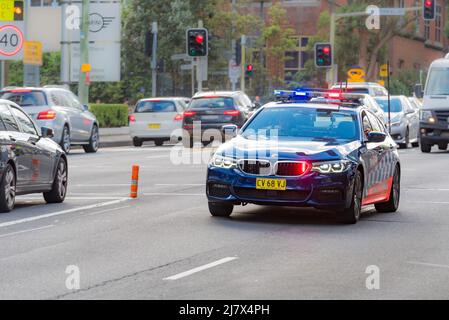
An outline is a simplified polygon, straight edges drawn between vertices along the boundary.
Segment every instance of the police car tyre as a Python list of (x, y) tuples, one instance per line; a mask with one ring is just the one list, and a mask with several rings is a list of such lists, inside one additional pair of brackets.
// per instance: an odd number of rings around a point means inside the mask
[(399, 169), (400, 168), (396, 167), (391, 190), (390, 194), (390, 198), (388, 202), (384, 203), (375, 204), (375, 207), (378, 212), (382, 213), (386, 213), (390, 212), (392, 213), (397, 211), (399, 207), (400, 197), (400, 174)]
[(351, 206), (343, 211), (337, 214), (338, 220), (340, 223), (349, 224), (353, 224), (357, 223), (360, 218), (361, 212), (362, 202), (363, 188), (362, 175), (360, 171), (358, 170), (355, 177), (354, 182), (354, 186), (353, 190)]
[(421, 143), (421, 151), (424, 153), (430, 153), (432, 148), (433, 147), (429, 144), (427, 144)]
[(136, 137), (134, 137), (133, 140), (133, 145), (136, 147), (142, 147), (143, 143), (144, 142)]
[(220, 203), (210, 202), (208, 203), (210, 214), (215, 217), (228, 217), (232, 214), (234, 206), (232, 204)]

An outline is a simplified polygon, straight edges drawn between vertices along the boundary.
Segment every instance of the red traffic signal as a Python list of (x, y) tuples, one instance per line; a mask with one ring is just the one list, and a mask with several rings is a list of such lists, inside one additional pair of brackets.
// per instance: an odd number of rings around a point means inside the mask
[(246, 76), (250, 77), (253, 76), (254, 68), (255, 67), (251, 64), (248, 64), (246, 67)]
[(433, 20), (435, 19), (436, 9), (436, 5), (435, 0), (423, 0), (423, 19), (426, 20)]
[(323, 67), (327, 68), (332, 67), (333, 59), (332, 47), (330, 43), (316, 43), (315, 46), (315, 63), (316, 67)]
[(195, 39), (196, 43), (201, 44), (204, 42), (204, 36), (202, 35), (197, 35)]
[(189, 56), (194, 57), (203, 57), (208, 55), (209, 48), (208, 47), (208, 30), (203, 28), (199, 28), (195, 29), (187, 29), (187, 52)]

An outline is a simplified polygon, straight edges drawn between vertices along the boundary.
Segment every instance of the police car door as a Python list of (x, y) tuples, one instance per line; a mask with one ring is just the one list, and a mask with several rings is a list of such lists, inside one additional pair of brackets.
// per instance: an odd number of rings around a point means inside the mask
[[(382, 201), (388, 199), (392, 182), (393, 154), (393, 147), (390, 143), (389, 139), (387, 139), (383, 142), (377, 143), (369, 143), (372, 149), (377, 155), (377, 161), (374, 170), (370, 172), (369, 185), (367, 189), (367, 199), (370, 203)], [(370, 112), (366, 112), (374, 132), (375, 131), (386, 133), (386, 129), (375, 115)]]

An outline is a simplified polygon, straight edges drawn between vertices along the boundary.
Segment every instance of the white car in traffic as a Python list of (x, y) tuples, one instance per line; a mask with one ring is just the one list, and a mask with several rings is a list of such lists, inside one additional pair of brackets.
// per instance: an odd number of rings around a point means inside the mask
[(139, 100), (136, 105), (132, 114), (129, 115), (129, 121), (130, 133), (133, 141), (133, 145), (140, 148), (145, 141), (153, 141), (158, 146), (162, 146), (164, 142), (168, 141), (174, 143), (179, 142), (182, 138), (182, 123), (184, 110), (186, 109), (186, 98), (175, 97), (169, 98), (151, 98)]

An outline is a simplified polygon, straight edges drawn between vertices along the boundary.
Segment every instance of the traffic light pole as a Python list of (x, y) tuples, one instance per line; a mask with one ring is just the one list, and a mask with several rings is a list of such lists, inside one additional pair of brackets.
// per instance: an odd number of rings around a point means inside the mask
[(245, 83), (246, 69), (245, 71), (246, 63), (246, 36), (244, 35), (242, 35), (241, 40), (241, 52), (242, 50), (241, 56), (242, 54), (241, 61), (241, 91), (244, 92), (245, 92)]
[[(90, 0), (83, 0), (82, 5), (82, 22), (80, 36), (80, 58), (81, 66), (89, 64), (89, 8)], [(79, 98), (82, 104), (89, 104), (89, 86), (87, 82), (87, 72), (82, 72), (80, 68), (79, 83), (78, 92)]]
[(157, 93), (157, 56), (158, 36), (158, 26), (157, 22), (153, 22), (152, 25), (153, 40), (152, 55), (151, 70), (152, 68), (152, 97), (156, 97)]

